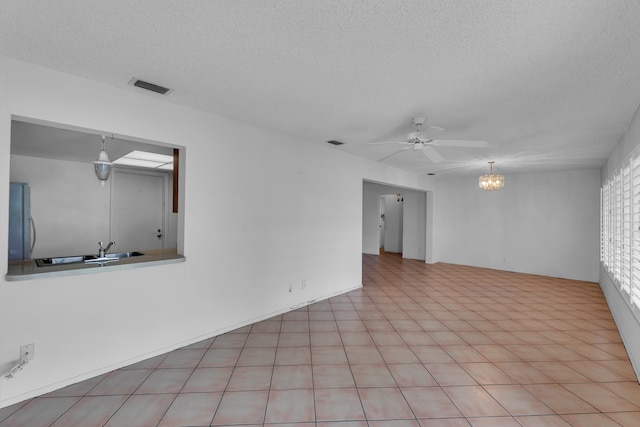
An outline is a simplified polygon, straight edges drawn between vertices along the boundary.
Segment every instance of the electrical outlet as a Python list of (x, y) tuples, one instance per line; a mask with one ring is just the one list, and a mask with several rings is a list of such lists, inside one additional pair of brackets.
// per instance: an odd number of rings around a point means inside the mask
[(34, 344), (29, 344), (25, 345), (20, 346), (20, 360), (22, 360), (27, 354), (27, 360), (32, 360), (34, 356)]

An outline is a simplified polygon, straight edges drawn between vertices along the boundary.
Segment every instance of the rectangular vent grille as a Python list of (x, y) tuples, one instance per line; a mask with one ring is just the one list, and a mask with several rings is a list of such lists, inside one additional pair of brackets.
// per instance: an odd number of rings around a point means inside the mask
[(134, 86), (147, 90), (160, 94), (164, 95), (168, 93), (170, 89), (148, 82), (134, 78), (130, 83)]
[(326, 142), (330, 144), (337, 146), (342, 145), (345, 143), (335, 140), (331, 140), (329, 141)]

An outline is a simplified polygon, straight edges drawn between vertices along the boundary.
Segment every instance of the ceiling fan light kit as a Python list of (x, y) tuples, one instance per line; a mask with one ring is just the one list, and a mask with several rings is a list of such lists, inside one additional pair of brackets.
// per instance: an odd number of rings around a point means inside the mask
[(490, 160), (490, 173), (487, 175), (481, 175), (479, 178), (479, 187), (483, 190), (492, 191), (499, 190), (504, 187), (505, 179), (503, 175), (499, 174), (493, 174), (492, 167), (495, 162)]

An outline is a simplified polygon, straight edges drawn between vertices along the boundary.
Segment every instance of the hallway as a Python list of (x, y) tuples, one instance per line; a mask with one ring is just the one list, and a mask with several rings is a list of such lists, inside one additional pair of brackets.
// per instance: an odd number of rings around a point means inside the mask
[(392, 254), (379, 256), (363, 255), (363, 288), (174, 351), (0, 410), (0, 426), (216, 426), (400, 427), (525, 426), (640, 426), (640, 388), (598, 284), (447, 264), (429, 265)]

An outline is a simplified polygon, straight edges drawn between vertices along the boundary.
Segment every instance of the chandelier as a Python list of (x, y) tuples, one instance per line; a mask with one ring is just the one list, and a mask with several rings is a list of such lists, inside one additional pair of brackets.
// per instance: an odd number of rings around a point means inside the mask
[(501, 189), (504, 185), (505, 181), (504, 176), (500, 174), (493, 174), (492, 167), (495, 162), (490, 160), (490, 173), (487, 175), (481, 175), (479, 178), (479, 187), (484, 190), (492, 191)]

